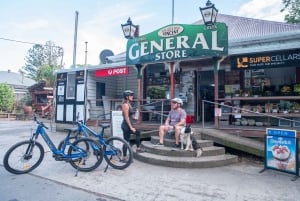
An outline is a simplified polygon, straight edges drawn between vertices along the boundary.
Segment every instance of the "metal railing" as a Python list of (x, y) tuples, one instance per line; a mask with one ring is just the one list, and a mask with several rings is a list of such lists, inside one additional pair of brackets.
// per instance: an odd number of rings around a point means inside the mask
[[(259, 112), (235, 106), (232, 106), (226, 105), (222, 103), (215, 102), (204, 100), (202, 100), (202, 127), (203, 129), (205, 127), (204, 122), (205, 124), (205, 111), (203, 108), (205, 108), (205, 104), (211, 104), (215, 106), (217, 105), (219, 116), (220, 114), (219, 119), (223, 115), (233, 115), (235, 120), (236, 119), (241, 119), (243, 118), (248, 119), (245, 117), (260, 118), (264, 117), (268, 119), (268, 120), (267, 124), (271, 122), (270, 118), (277, 119), (279, 120), (277, 126), (280, 126), (279, 124), (280, 120), (283, 120), (289, 122), (286, 126), (282, 125), (281, 126), (286, 127), (291, 127), (295, 128), (299, 127), (300, 130), (300, 127), (300, 113), (285, 113), (281, 112), (273, 113), (269, 113)], [(222, 108), (226, 108), (231, 110), (231, 112), (222, 113)], [(299, 120), (293, 119), (290, 118), (298, 118)], [(216, 111), (214, 111), (214, 115), (216, 115)], [(235, 118), (235, 117), (239, 117), (240, 118)], [(296, 126), (294, 125), (299, 124)]]
[[(164, 108), (168, 107), (170, 100), (168, 99), (150, 99), (152, 100), (146, 99), (142, 99), (140, 100), (134, 100), (132, 104), (133, 108), (134, 109), (138, 109), (139, 104), (138, 104), (140, 101), (140, 106), (139, 110), (140, 114), (149, 114), (149, 116), (153, 116), (153, 114), (158, 122), (159, 120), (162, 125), (164, 120), (164, 119), (169, 111), (169, 109), (167, 110)], [(122, 108), (117, 108), (115, 107), (119, 104), (120, 105), (122, 100), (120, 99), (108, 99), (110, 106), (110, 110), (105, 110), (104, 105), (102, 106), (96, 106), (95, 102), (103, 102), (103, 99), (93, 99), (95, 100), (90, 99), (88, 102), (95, 104), (89, 109), (90, 114), (93, 113), (99, 113), (100, 110), (102, 114), (98, 114), (92, 119), (97, 120), (104, 120), (107, 116), (107, 114), (110, 118), (108, 119), (111, 119), (111, 111), (115, 110), (119, 110)]]

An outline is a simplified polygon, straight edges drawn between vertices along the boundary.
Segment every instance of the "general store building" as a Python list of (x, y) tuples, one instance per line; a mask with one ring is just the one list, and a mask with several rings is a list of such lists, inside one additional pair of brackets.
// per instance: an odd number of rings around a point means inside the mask
[[(184, 100), (184, 107), (191, 118), (195, 121), (213, 121), (217, 127), (225, 115), (224, 125), (231, 122), (233, 107), (226, 111), (226, 107), (218, 106), (223, 113), (222, 117), (215, 118), (216, 106), (214, 102), (226, 105), (242, 107), (250, 104), (251, 110), (259, 105), (264, 106), (264, 112), (268, 100), (278, 105), (283, 101), (290, 104), (298, 102), (298, 98), (300, 78), (300, 25), (296, 25), (284, 23), (253, 19), (228, 15), (218, 14), (218, 22), (226, 23), (228, 30), (228, 55), (215, 57), (211, 56), (177, 61), (173, 69), (175, 79), (174, 89), (170, 89), (170, 65), (166, 63), (154, 63), (142, 65), (140, 69), (133, 65), (126, 65), (126, 53), (107, 57), (107, 62), (93, 66), (87, 66), (86, 69), (81, 68), (65, 69), (57, 72), (56, 115), (55, 119), (58, 124), (70, 123), (74, 121), (78, 115), (89, 122), (97, 119), (110, 120), (110, 111), (120, 109), (122, 90), (131, 89), (142, 96), (135, 98), (140, 100), (142, 112), (142, 121), (162, 121), (161, 115), (155, 112), (166, 112), (170, 109), (166, 100), (162, 106), (161, 99), (167, 99), (173, 96), (180, 97)], [(297, 113), (290, 118), (298, 118)], [(202, 20), (194, 24), (203, 24)], [(139, 88), (139, 81), (140, 77), (141, 90)], [(215, 65), (214, 61), (217, 61), (219, 65)], [(260, 102), (255, 101), (260, 97)], [(203, 100), (207, 101), (203, 105)], [(86, 92), (86, 100), (84, 95)]]

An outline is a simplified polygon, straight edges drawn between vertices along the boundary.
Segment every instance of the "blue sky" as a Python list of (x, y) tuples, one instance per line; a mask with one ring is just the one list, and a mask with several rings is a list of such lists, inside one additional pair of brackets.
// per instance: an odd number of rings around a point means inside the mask
[[(44, 44), (49, 40), (64, 48), (64, 60), (65, 68), (69, 68), (73, 62), (73, 55), (75, 24), (75, 12), (79, 11), (78, 22), (77, 45), (76, 64), (84, 64), (85, 60), (85, 42), (88, 42), (87, 63), (94, 65), (99, 64), (99, 53), (105, 49), (110, 49), (116, 54), (124, 52), (126, 48), (126, 40), (123, 36), (120, 24), (127, 22), (129, 15), (135, 25), (140, 25), (140, 35), (146, 34), (150, 32), (172, 23), (172, 0), (60, 0), (2, 0), (0, 8), (0, 17), (1, 21), (0, 26), (0, 70), (10, 70), (16, 72), (25, 64), (25, 59), (27, 52), (34, 44), (14, 42), (5, 39), (8, 39), (32, 43)], [(282, 0), (233, 0), (229, 1), (225, 0), (211, 0), (219, 10), (219, 13), (282, 22), (285, 14), (280, 12), (282, 5)], [(202, 18), (198, 8), (205, 6), (207, 0), (174, 0), (174, 23), (185, 24), (190, 24)]]

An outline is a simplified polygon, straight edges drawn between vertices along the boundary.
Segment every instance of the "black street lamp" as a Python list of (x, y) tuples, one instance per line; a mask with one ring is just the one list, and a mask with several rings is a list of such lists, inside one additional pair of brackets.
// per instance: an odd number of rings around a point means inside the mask
[(213, 26), (216, 22), (217, 15), (218, 13), (218, 9), (216, 9), (214, 4), (212, 4), (210, 0), (208, 0), (206, 4), (206, 7), (203, 8), (199, 7), (200, 11), (202, 15), (203, 20), (205, 25), (209, 26)]
[(122, 29), (124, 34), (124, 37), (127, 39), (133, 38), (135, 37), (135, 33), (137, 29), (137, 26), (132, 24), (132, 22), (130, 18), (130, 16), (127, 21), (127, 23), (123, 24), (121, 24)]

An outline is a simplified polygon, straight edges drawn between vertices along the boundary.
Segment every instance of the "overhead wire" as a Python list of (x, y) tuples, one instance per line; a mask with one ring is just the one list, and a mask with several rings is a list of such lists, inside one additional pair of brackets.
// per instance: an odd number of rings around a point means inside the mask
[(45, 44), (46, 45), (42, 44), (36, 43), (31, 42), (23, 41), (12, 39), (0, 37), (0, 40), (4, 40), (12, 42), (22, 43), (27, 44), (35, 45), (46, 46), (51, 47), (49, 46), (54, 47), (61, 48), (63, 47), (57, 46), (53, 46)]

